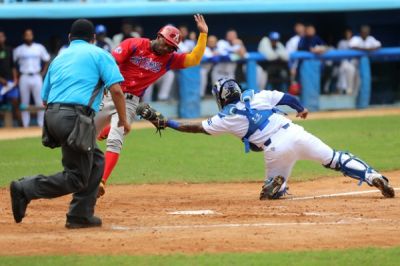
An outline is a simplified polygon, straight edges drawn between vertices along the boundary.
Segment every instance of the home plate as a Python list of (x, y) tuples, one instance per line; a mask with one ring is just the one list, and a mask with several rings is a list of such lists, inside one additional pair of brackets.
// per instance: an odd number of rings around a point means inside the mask
[(170, 212), (167, 214), (176, 215), (206, 215), (219, 214), (211, 210), (185, 210), (181, 211)]

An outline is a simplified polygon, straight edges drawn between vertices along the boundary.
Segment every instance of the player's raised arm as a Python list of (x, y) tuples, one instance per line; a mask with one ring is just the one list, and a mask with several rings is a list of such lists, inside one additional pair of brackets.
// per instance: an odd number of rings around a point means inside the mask
[(308, 112), (307, 108), (303, 107), (299, 101), (298, 102), (297, 98), (289, 94), (285, 93), (284, 93), (283, 97), (280, 100), (276, 105), (286, 105), (297, 111), (297, 113), (296, 117), (299, 117), (305, 119), (307, 118)]
[(197, 27), (200, 33), (199, 36), (197, 43), (193, 50), (185, 56), (184, 64), (184, 68), (194, 66), (200, 64), (202, 58), (205, 51), (207, 41), (208, 27), (203, 16), (200, 14), (195, 14), (194, 18), (197, 24)]
[(170, 119), (165, 118), (161, 113), (156, 110), (146, 103), (140, 103), (136, 110), (136, 114), (140, 116), (140, 117), (149, 121), (156, 127), (158, 133), (168, 127), (172, 128), (178, 131), (190, 133), (201, 133), (208, 134), (204, 129), (201, 123), (180, 122)]

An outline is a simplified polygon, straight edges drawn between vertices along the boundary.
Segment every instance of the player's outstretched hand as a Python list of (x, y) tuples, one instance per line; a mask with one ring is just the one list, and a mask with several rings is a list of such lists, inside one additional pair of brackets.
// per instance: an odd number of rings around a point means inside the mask
[(298, 112), (296, 116), (297, 117), (299, 117), (303, 119), (306, 119), (308, 114), (308, 110), (307, 108), (303, 108), (305, 109), (301, 112)]
[(208, 33), (208, 27), (203, 16), (204, 15), (199, 14), (195, 14), (194, 16), (195, 22), (196, 20), (198, 30), (202, 33)]

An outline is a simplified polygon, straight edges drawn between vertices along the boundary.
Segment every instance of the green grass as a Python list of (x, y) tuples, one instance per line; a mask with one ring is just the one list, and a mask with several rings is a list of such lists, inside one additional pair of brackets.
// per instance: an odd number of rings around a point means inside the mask
[(356, 249), (352, 250), (322, 251), (290, 252), (268, 253), (248, 253), (222, 254), (182, 255), (154, 256), (49, 256), (0, 257), (0, 264), (5, 266), (8, 265), (53, 266), (62, 265), (95, 265), (99, 266), (120, 265), (173, 265), (175, 266), (184, 265), (267, 265), (271, 266), (275, 265), (280, 266), (284, 265), (303, 266), (309, 266), (320, 265), (329, 266), (338, 265), (342, 266), (346, 265), (381, 266), (398, 265), (400, 254), (400, 247), (387, 249), (377, 248)]
[[(111, 183), (149, 183), (172, 182), (219, 182), (242, 181), (262, 181), (264, 176), (264, 166), (263, 153), (255, 153), (245, 154), (242, 142), (232, 136), (213, 137), (200, 134), (183, 134), (170, 129), (165, 132), (162, 138), (155, 134), (153, 129), (131, 131), (125, 142), (120, 160), (111, 178)], [(384, 116), (380, 117), (354, 118), (304, 121), (300, 123), (307, 130), (320, 138), (333, 148), (350, 151), (363, 159), (379, 170), (391, 170), (400, 169), (400, 116)], [(61, 170), (60, 156), (60, 149), (52, 150), (41, 146), (40, 138), (26, 138), (28, 139), (0, 141), (0, 186), (4, 186), (14, 179), (39, 173), (50, 174)], [(338, 173), (324, 168), (317, 163), (304, 161), (297, 164), (292, 174), (291, 180), (303, 180), (326, 176), (338, 175)], [(100, 143), (103, 150), (105, 143)]]

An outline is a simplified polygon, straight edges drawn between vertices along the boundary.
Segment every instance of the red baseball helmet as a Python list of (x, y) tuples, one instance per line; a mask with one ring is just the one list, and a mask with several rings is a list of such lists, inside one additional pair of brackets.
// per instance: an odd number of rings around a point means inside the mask
[(171, 25), (167, 25), (165, 26), (159, 30), (158, 35), (160, 35), (165, 39), (168, 44), (178, 49), (178, 46), (181, 41), (182, 38), (181, 33), (177, 28)]

